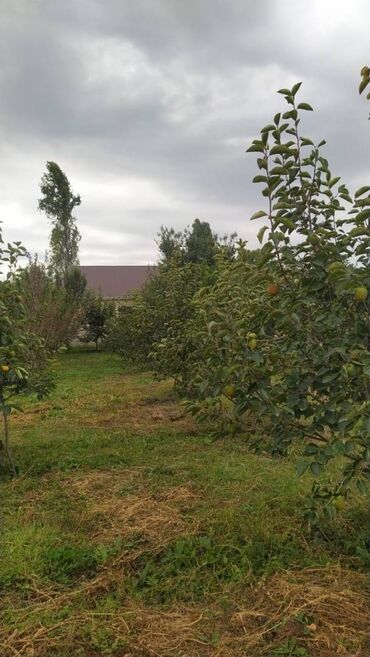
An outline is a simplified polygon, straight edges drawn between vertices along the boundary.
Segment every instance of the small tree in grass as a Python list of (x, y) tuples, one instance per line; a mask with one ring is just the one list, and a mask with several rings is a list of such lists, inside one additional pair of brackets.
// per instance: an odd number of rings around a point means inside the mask
[[(348, 495), (352, 484), (365, 494), (370, 476), (370, 353), (370, 320), (368, 294), (370, 283), (370, 186), (366, 185), (358, 189), (352, 198), (339, 176), (334, 175), (321, 151), (324, 141), (316, 145), (309, 139), (301, 135), (300, 113), (313, 110), (309, 104), (295, 101), (301, 83), (297, 83), (293, 88), (280, 90), (288, 105), (288, 111), (274, 116), (273, 122), (262, 129), (260, 138), (253, 141), (248, 151), (257, 153), (259, 173), (253, 180), (264, 185), (262, 192), (267, 201), (267, 210), (256, 213), (255, 217), (265, 217), (266, 223), (259, 232), (260, 241), (266, 240), (261, 253), (273, 276), (268, 282), (259, 313), (264, 319), (259, 336), (266, 376), (253, 391), (260, 412), (270, 415), (275, 445), (283, 451), (302, 435), (305, 443), (304, 460), (299, 467), (300, 472), (310, 470), (316, 481), (313, 487), (313, 502), (309, 517), (314, 520), (316, 513), (316, 502), (321, 500), (328, 515), (332, 516), (336, 507), (333, 503)], [(324, 483), (320, 477), (330, 462), (339, 457), (344, 463), (340, 475), (333, 476), (332, 484)]]
[(313, 110), (308, 103), (297, 101), (298, 85), (280, 91), (288, 106), (286, 111), (276, 114), (247, 151), (257, 155), (258, 174), (253, 181), (261, 184), (265, 207), (254, 214), (252, 219), (265, 221), (258, 233), (261, 249), (252, 260), (242, 244), (233, 262), (222, 262), (214, 284), (199, 290), (193, 299), (190, 319), (173, 338), (168, 332), (155, 349), (157, 371), (182, 377), (196, 399), (188, 408), (200, 418), (220, 417), (222, 433), (241, 431), (250, 435), (250, 422), (258, 420), (258, 430), (253, 438), (253, 445), (283, 456), (293, 449), (302, 453), (298, 473), (310, 472), (314, 479), (311, 503), (307, 510), (308, 520), (315, 521), (321, 508), (332, 519), (355, 487), (362, 493), (367, 493), (370, 474), (370, 185), (361, 186), (351, 197), (347, 188), (333, 172), (321, 151), (326, 142), (316, 144), (301, 133), (301, 113)]
[(83, 333), (82, 340), (87, 343), (94, 342), (97, 350), (107, 335), (107, 325), (109, 320), (113, 317), (115, 310), (115, 305), (113, 301), (104, 299), (101, 295), (97, 296), (93, 293), (89, 292), (87, 295), (85, 316), (83, 322)]
[(22, 303), (20, 270), (16, 268), (19, 257), (26, 255), (25, 251), (19, 242), (3, 246), (2, 233), (0, 226), (0, 275), (4, 273), (4, 268), (8, 270), (5, 278), (0, 281), (0, 412), (3, 418), (4, 438), (2, 445), (8, 464), (13, 475), (17, 475), (17, 470), (13, 456), (10, 441), (9, 416), (13, 409), (20, 409), (17, 399), (19, 395), (33, 393), (40, 397), (47, 393), (52, 386), (52, 379), (49, 368), (48, 356), (42, 340), (35, 335), (26, 331), (25, 320), (25, 311)]

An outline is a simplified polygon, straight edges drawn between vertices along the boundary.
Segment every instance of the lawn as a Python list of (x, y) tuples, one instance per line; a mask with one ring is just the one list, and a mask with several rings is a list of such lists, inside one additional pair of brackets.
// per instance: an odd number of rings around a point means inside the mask
[(186, 415), (173, 393), (171, 382), (157, 382), (150, 373), (125, 368), (113, 355), (82, 351), (65, 354), (59, 360), (57, 389), (47, 401), (26, 403), (25, 412), (12, 417), (13, 443), (20, 474), (16, 480), (1, 479), (0, 657), (99, 657), (105, 655), (132, 657), (252, 657), (256, 656), (369, 657), (370, 647), (366, 644), (369, 629), (368, 576), (370, 554), (367, 550), (370, 531), (366, 499), (355, 497), (333, 523), (311, 533), (302, 522), (305, 495), (311, 484), (309, 477), (296, 478), (294, 462), (250, 453), (246, 438), (215, 440)]

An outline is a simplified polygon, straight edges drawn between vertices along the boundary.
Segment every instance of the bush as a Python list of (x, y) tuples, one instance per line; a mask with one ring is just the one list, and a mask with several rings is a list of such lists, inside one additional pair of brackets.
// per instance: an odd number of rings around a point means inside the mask
[(107, 347), (111, 348), (127, 360), (137, 363), (153, 364), (151, 355), (154, 345), (159, 342), (170, 332), (176, 331), (179, 326), (186, 323), (192, 313), (191, 302), (196, 291), (212, 280), (213, 270), (206, 264), (178, 264), (176, 259), (159, 265), (159, 270), (153, 278), (144, 286), (143, 290), (136, 294), (129, 305), (123, 305), (118, 309), (116, 317), (110, 322), (107, 339)]
[(57, 286), (48, 271), (47, 266), (35, 259), (24, 270), (22, 276), (22, 296), (25, 313), (25, 318), (27, 329), (42, 338), (48, 350), (55, 351), (63, 345), (68, 345), (79, 333), (83, 317), (83, 295), (85, 285), (77, 273), (71, 271), (71, 277), (68, 281), (66, 287)]
[(89, 292), (85, 298), (85, 306), (84, 315), (82, 323), (82, 330), (81, 341), (88, 343), (94, 342), (97, 350), (106, 337), (108, 328), (108, 323), (115, 313), (115, 303), (110, 300), (105, 300), (102, 296), (98, 296), (91, 292)]
[[(26, 254), (20, 243), (8, 244), (6, 248), (0, 247), (0, 267), (8, 270), (6, 278), (0, 281), (0, 410), (3, 419), (4, 433), (4, 440), (1, 444), (13, 475), (17, 473), (10, 442), (9, 416), (14, 409), (19, 409), (18, 404), (15, 400), (19, 395), (33, 393), (40, 397), (49, 391), (53, 383), (50, 373), (48, 355), (44, 341), (36, 334), (31, 331), (28, 325), (26, 312), (23, 304), (24, 294), (22, 286), (23, 278), (17, 264), (19, 257)], [(0, 244), (3, 242), (0, 229)]]
[(115, 318), (110, 322), (106, 344), (108, 348), (118, 352), (126, 360), (151, 366), (162, 376), (173, 376), (178, 388), (186, 389), (187, 381), (187, 371), (194, 345), (187, 341), (187, 326), (193, 315), (193, 297), (200, 289), (211, 284), (217, 275), (217, 263), (222, 260), (232, 261), (236, 252), (236, 233), (220, 237), (212, 231), (209, 224), (196, 219), (190, 228), (177, 232), (173, 229), (162, 227), (157, 242), (162, 259), (156, 273), (140, 292), (136, 294), (129, 304), (120, 307)]

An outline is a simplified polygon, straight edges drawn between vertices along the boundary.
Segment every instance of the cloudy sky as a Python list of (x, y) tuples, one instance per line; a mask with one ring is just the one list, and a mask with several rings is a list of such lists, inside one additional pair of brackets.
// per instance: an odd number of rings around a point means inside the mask
[(314, 105), (315, 113), (306, 113), (304, 134), (329, 140), (325, 151), (333, 170), (351, 186), (370, 183), (370, 126), (366, 99), (358, 96), (359, 70), (370, 61), (370, 3), (366, 0), (187, 0), (0, 0), (0, 136), (0, 215), (7, 239), (21, 239), (29, 251), (43, 253), (47, 247), (49, 230), (47, 219), (37, 211), (38, 187), (47, 159), (58, 162), (83, 202), (75, 212), (82, 235), (80, 254), (81, 264), (148, 264), (158, 258), (154, 240), (161, 224), (182, 228), (198, 217), (207, 221), (220, 233), (236, 231), (254, 247), (259, 223), (249, 221), (250, 215), (264, 204), (251, 180), (255, 172), (255, 159), (244, 150), (285, 101), (275, 90), (303, 80), (300, 98)]

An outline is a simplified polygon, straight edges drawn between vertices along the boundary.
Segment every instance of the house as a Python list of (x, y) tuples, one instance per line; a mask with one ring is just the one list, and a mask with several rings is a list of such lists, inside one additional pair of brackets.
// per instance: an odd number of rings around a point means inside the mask
[(80, 266), (82, 274), (86, 277), (88, 288), (93, 290), (107, 299), (122, 300), (129, 300), (133, 293), (141, 288), (147, 280), (154, 275), (157, 268), (155, 266), (139, 265), (123, 265), (117, 266), (113, 265), (105, 266)]

